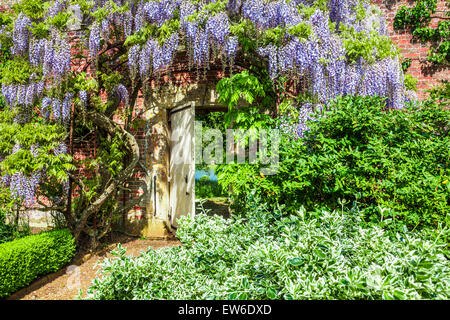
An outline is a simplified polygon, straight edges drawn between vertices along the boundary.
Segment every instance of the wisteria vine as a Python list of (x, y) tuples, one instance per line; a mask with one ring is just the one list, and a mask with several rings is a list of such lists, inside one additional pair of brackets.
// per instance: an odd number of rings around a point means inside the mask
[[(139, 80), (144, 86), (151, 77), (167, 71), (174, 61), (177, 52), (184, 51), (188, 59), (189, 68), (208, 70), (211, 62), (218, 59), (231, 68), (240, 57), (247, 54), (261, 61), (266, 65), (270, 78), (275, 83), (280, 79), (292, 86), (306, 98), (298, 106), (300, 117), (297, 130), (300, 137), (306, 129), (305, 122), (310, 118), (309, 113), (315, 106), (323, 105), (339, 95), (376, 95), (385, 97), (388, 107), (401, 108), (411, 99), (403, 84), (403, 76), (398, 57), (394, 54), (380, 57), (376, 47), (372, 56), (350, 59), (344, 35), (350, 30), (359, 37), (372, 40), (386, 35), (385, 19), (365, 0), (330, 0), (326, 1), (298, 0), (147, 0), (98, 0), (80, 5), (80, 1), (60, 0), (50, 0), (45, 13), (40, 18), (31, 18), (21, 11), (17, 16), (10, 34), (13, 44), (11, 51), (15, 58), (27, 61), (33, 72), (25, 82), (2, 81), (1, 92), (7, 104), (16, 113), (15, 122), (23, 125), (32, 121), (33, 112), (38, 112), (41, 118), (50, 123), (57, 123), (68, 128), (73, 103), (79, 103), (83, 111), (89, 106), (89, 89), (67, 87), (67, 75), (71, 72), (73, 44), (69, 37), (68, 27), (50, 23), (71, 9), (79, 12), (82, 23), (79, 35), (88, 53), (85, 64), (91, 66), (93, 75), (100, 55), (107, 51), (114, 42), (122, 41), (126, 50), (125, 60), (131, 85), (127, 87), (124, 82), (111, 87), (124, 106), (129, 105), (130, 91)], [(40, 170), (27, 177), (17, 172), (14, 176), (3, 175), (2, 182), (10, 186), (12, 194), (30, 203), (44, 171)], [(48, 31), (43, 35), (37, 29), (38, 23), (47, 23)], [(54, 151), (58, 154), (67, 152), (67, 148), (60, 146)]]

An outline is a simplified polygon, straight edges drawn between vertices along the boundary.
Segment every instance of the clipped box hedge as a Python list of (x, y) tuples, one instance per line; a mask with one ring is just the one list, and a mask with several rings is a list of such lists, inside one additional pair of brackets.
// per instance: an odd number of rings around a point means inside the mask
[(54, 230), (22, 238), (6, 243), (0, 244), (0, 297), (4, 297), (13, 293), (19, 289), (28, 285), (39, 276), (54, 272), (58, 270), (71, 260), (74, 255), (75, 249), (74, 239), (68, 230)]

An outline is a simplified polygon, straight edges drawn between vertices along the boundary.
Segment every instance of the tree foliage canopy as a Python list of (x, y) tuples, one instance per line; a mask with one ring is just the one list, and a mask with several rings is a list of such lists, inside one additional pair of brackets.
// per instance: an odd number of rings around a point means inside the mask
[[(223, 80), (218, 87), (221, 100), (229, 106), (231, 112), (235, 112), (237, 98), (242, 97), (261, 112), (269, 109), (276, 113), (278, 105), (290, 105), (287, 114), (291, 121), (303, 123), (308, 111), (340, 95), (376, 95), (385, 97), (388, 107), (400, 108), (411, 99), (405, 89), (397, 51), (386, 34), (384, 19), (377, 8), (365, 1), (351, 0), (246, 0), (188, 0), (140, 0), (23, 0), (10, 11), (1, 14), (0, 25), (2, 50), (9, 55), (1, 69), (2, 94), (7, 104), (0, 113), (0, 164), (3, 190), (9, 190), (11, 200), (31, 204), (36, 198), (44, 209), (62, 211), (77, 240), (84, 233), (97, 240), (110, 229), (111, 212), (117, 212), (116, 194), (138, 166), (146, 167), (139, 158), (139, 147), (130, 130), (136, 120), (134, 112), (138, 93), (149, 91), (151, 80), (168, 73), (177, 53), (187, 56), (188, 68), (202, 78), (212, 63), (219, 63), (230, 70), (235, 66), (246, 72)], [(93, 174), (78, 178), (73, 173), (74, 163), (65, 142), (80, 141), (89, 134), (96, 136), (100, 150), (96, 158), (87, 160), (82, 164)], [(65, 205), (73, 184), (80, 196)], [(111, 119), (117, 113), (125, 120), (122, 127)], [(94, 214), (101, 223), (91, 223)], [(49, 203), (40, 202), (44, 197)]]

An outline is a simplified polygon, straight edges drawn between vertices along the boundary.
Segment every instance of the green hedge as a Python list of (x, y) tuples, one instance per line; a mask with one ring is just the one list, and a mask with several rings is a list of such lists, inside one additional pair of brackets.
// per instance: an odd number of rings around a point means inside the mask
[(223, 192), (222, 188), (219, 184), (218, 181), (213, 181), (207, 176), (203, 176), (198, 180), (196, 180), (195, 185), (195, 194), (196, 198), (200, 198), (204, 199), (217, 197), (221, 197), (226, 196), (226, 192)]
[(25, 237), (20, 239), (5, 243), (0, 244), (0, 298), (9, 295), (21, 288), (28, 285), (40, 275), (47, 274), (58, 270), (71, 260), (74, 254), (75, 248), (74, 239), (68, 230), (55, 230)]

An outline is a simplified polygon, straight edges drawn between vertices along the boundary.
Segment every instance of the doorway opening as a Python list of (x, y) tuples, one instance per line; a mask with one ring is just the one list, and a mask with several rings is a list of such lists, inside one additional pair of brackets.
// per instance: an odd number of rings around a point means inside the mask
[[(204, 163), (195, 163), (195, 195), (196, 213), (205, 213), (209, 215), (219, 215), (225, 218), (230, 218), (231, 212), (229, 207), (230, 205), (227, 191), (222, 189), (216, 170), (218, 165), (208, 165)], [(223, 137), (225, 137), (225, 131), (224, 120), (225, 110), (219, 109), (205, 109), (197, 108), (195, 114), (195, 121), (201, 121), (203, 130), (210, 128), (217, 129), (222, 132)], [(204, 141), (202, 138), (202, 149), (198, 148), (197, 150), (204, 150), (205, 145), (211, 143), (211, 141)]]

